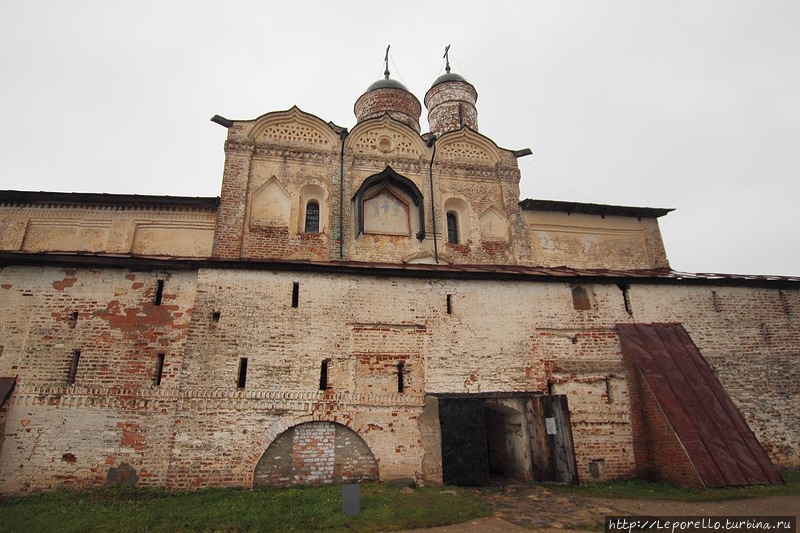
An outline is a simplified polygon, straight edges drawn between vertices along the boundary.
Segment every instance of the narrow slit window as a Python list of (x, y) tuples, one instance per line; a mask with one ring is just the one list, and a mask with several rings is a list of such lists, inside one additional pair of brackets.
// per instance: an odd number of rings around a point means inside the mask
[(403, 393), (405, 385), (404, 380), (405, 382), (405, 365), (402, 361), (397, 364), (397, 387), (398, 393)]
[(291, 306), (296, 309), (299, 305), (299, 282), (293, 282), (292, 291), (292, 299)]
[(164, 280), (157, 280), (157, 286), (155, 295), (154, 300), (154, 305), (161, 305), (163, 296), (164, 286)]
[(453, 309), (452, 308), (452, 296), (453, 295), (450, 294), (446, 295), (446, 311), (448, 315), (452, 314)]
[(322, 361), (320, 369), (319, 390), (324, 391), (328, 389), (328, 380), (329, 360), (326, 359)]
[(719, 312), (721, 311), (720, 304), (717, 293), (716, 291), (712, 291), (712, 305), (715, 312)]
[(572, 289), (573, 306), (575, 310), (591, 310), (592, 307), (588, 292), (583, 286), (577, 286)]
[(67, 383), (70, 385), (74, 384), (76, 380), (79, 362), (81, 354), (81, 350), (74, 350), (71, 360), (67, 378)]
[(764, 340), (767, 344), (771, 343), (771, 338), (769, 329), (766, 323), (761, 323), (760, 326), (761, 333)]
[(622, 293), (624, 305), (626, 311), (629, 316), (633, 316), (633, 312), (631, 304), (629, 289), (629, 285), (625, 284), (619, 284), (618, 286)]
[(453, 244), (459, 244), (458, 217), (456, 213), (452, 211), (446, 213), (447, 233), (447, 242)]
[(612, 404), (614, 400), (613, 396), (613, 392), (612, 385), (610, 377), (606, 377), (605, 379), (605, 383), (607, 402)]
[(212, 313), (211, 320), (213, 324), (215, 324), (219, 323), (221, 315), (221, 311), (213, 311)]
[(239, 361), (239, 369), (238, 374), (237, 385), (239, 389), (244, 389), (246, 385), (247, 375), (248, 362), (248, 358), (242, 357)]
[(779, 290), (779, 295), (784, 315), (789, 316), (790, 314), (790, 308), (788, 300), (784, 291), (785, 290)]
[(155, 373), (153, 382), (154, 386), (160, 386), (162, 381), (163, 369), (165, 358), (165, 353), (161, 353), (157, 355)]
[(320, 233), (320, 207), (318, 202), (314, 200), (308, 202), (306, 206), (304, 230), (305, 233)]
[(69, 328), (75, 328), (78, 320), (79, 313), (77, 312), (72, 312), (71, 315), (69, 323)]

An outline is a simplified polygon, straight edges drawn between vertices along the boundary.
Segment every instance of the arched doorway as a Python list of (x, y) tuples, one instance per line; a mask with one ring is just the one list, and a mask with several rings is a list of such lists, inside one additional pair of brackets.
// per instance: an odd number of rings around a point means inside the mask
[(331, 422), (318, 421), (299, 424), (289, 428), (275, 438), (263, 454), (255, 467), (253, 486), (272, 486), (315, 485), (362, 481), (367, 480), (378, 480), (378, 468), (377, 463), (370, 449), (357, 433), (343, 425)]

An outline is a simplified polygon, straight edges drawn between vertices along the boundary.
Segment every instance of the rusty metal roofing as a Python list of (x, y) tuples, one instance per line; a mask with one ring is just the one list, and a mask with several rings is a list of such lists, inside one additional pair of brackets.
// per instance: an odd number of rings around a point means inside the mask
[(0, 251), (0, 267), (8, 265), (47, 265), (102, 266), (132, 268), (170, 268), (183, 270), (205, 268), (317, 272), (321, 273), (426, 278), (450, 278), (501, 281), (558, 281), (576, 283), (615, 283), (620, 284), (643, 283), (683, 285), (691, 284), (737, 286), (759, 286), (795, 290), (800, 289), (800, 276), (770, 276), (679, 272), (669, 269), (647, 269), (635, 270), (613, 269), (577, 269), (565, 267), (552, 267), (513, 265), (386, 263), (347, 261), (320, 262), (276, 259), (224, 259), (79, 252), (44, 252)]
[(16, 382), (16, 377), (0, 377), (0, 406), (4, 405), (10, 396)]
[(698, 475), (707, 487), (716, 487), (737, 485), (783, 483), (782, 479), (748, 425), (681, 324), (617, 324), (624, 352), (632, 357), (673, 430), (683, 446)]
[(526, 199), (519, 202), (520, 207), (524, 210), (533, 211), (541, 211), (575, 213), (619, 216), (642, 218), (658, 218), (665, 215), (674, 210), (674, 208), (659, 208), (622, 206), (599, 204), (571, 202), (533, 199)]

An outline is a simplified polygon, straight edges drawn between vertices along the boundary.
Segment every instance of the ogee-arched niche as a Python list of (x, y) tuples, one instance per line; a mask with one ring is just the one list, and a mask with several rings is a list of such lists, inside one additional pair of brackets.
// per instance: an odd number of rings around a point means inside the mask
[(425, 236), (423, 195), (414, 182), (395, 172), (389, 165), (381, 173), (368, 177), (361, 185), (352, 199), (356, 213), (357, 235), (364, 233), (391, 235), (413, 235), (419, 240), (423, 240)]

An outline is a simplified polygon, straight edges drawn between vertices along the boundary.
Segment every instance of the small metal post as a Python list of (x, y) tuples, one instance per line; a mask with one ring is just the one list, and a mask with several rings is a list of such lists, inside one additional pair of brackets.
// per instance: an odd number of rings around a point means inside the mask
[(360, 514), (360, 484), (342, 484), (342, 513), (346, 515)]

